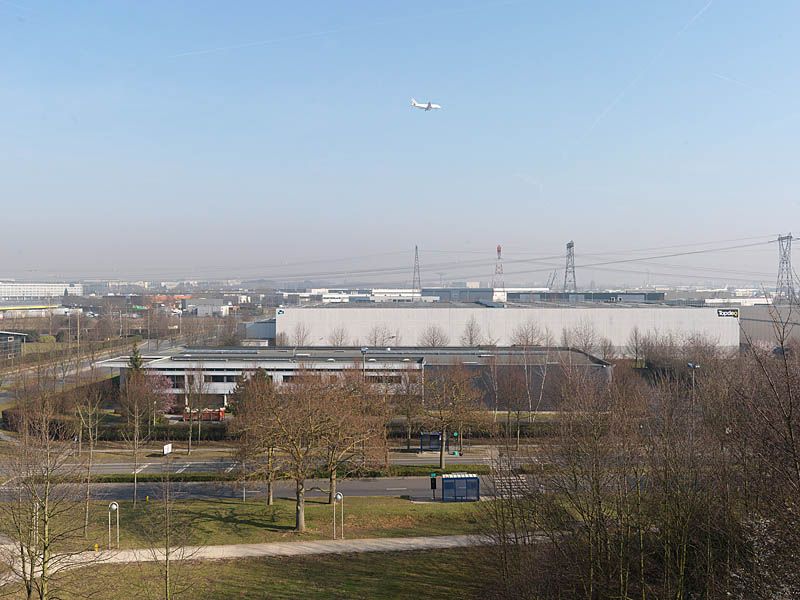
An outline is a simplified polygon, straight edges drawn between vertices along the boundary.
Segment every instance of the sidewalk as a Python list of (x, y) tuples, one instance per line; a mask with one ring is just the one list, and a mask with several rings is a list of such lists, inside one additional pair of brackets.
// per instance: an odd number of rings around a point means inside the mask
[[(187, 547), (176, 550), (173, 560), (215, 560), (241, 558), (355, 553), (372, 552), (390, 552), (465, 547), (489, 544), (490, 540), (482, 536), (472, 535), (452, 535), (446, 536), (412, 537), (402, 538), (376, 538), (345, 540), (326, 540), (223, 545), (211, 546)], [(92, 562), (117, 563), (147, 562), (163, 560), (163, 550), (154, 551), (147, 549), (118, 550), (101, 552), (99, 557), (93, 553), (86, 553), (75, 557), (78, 562), (82, 559)]]
[[(325, 540), (307, 541), (184, 547), (174, 550), (170, 560), (222, 560), (246, 558), (375, 552), (393, 552), (468, 547), (492, 544), (491, 540), (485, 536), (473, 535), (451, 535), (449, 536), (434, 536), (395, 538), (375, 538), (346, 540)], [(71, 569), (91, 565), (135, 563), (160, 561), (164, 559), (163, 549), (131, 549), (95, 552), (84, 552), (62, 558), (60, 569), (67, 568)], [(0, 578), (0, 587), (17, 579), (13, 574)]]

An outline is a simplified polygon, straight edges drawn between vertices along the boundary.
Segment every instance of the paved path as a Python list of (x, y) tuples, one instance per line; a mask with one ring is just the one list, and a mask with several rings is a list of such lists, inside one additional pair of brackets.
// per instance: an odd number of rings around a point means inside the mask
[[(437, 536), (394, 538), (376, 538), (345, 540), (325, 540), (185, 547), (175, 550), (170, 560), (223, 560), (247, 558), (376, 552), (393, 552), (467, 547), (492, 544), (491, 539), (485, 536), (473, 535), (452, 535), (448, 536)], [(137, 549), (94, 552), (84, 552), (61, 558), (60, 569), (69, 568), (78, 568), (89, 565), (152, 562), (165, 560), (163, 550)], [(0, 586), (14, 582), (18, 578), (12, 574), (0, 578)], [(0, 546), (0, 550), (14, 550), (10, 547)]]
[[(412, 537), (402, 538), (376, 538), (345, 540), (327, 540), (284, 542), (188, 547), (179, 550), (174, 558), (180, 560), (212, 560), (259, 557), (291, 556), (372, 552), (390, 552), (465, 547), (489, 544), (489, 539), (483, 536), (471, 535), (452, 535), (447, 536)], [(138, 549), (101, 552), (101, 561), (105, 563), (124, 563), (162, 561), (164, 552)], [(98, 560), (93, 553), (88, 553), (87, 560)]]

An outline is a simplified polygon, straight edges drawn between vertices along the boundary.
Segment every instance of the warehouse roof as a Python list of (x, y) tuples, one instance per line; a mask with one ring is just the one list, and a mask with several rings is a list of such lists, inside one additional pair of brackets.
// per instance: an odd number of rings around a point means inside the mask
[[(330, 362), (351, 364), (363, 361), (383, 363), (414, 362), (437, 365), (463, 364), (469, 366), (492, 364), (510, 365), (517, 364), (566, 364), (605, 367), (611, 364), (575, 348), (561, 347), (486, 347), (482, 348), (452, 347), (431, 348), (413, 347), (368, 348), (363, 352), (360, 347), (313, 347), (281, 348), (238, 347), (232, 348), (189, 348), (182, 352), (166, 356), (146, 356), (142, 358), (147, 367), (167, 367), (171, 364), (192, 363), (206, 365), (224, 363), (242, 363), (255, 366), (278, 363), (307, 363)], [(100, 362), (101, 366), (116, 368), (128, 367), (129, 358), (123, 356)]]

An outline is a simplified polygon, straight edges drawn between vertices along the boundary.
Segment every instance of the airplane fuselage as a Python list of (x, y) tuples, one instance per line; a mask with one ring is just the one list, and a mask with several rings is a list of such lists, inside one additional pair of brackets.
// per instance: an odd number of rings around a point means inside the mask
[(419, 103), (412, 99), (411, 103), (412, 107), (420, 109), (426, 111), (441, 109), (441, 105), (435, 104), (430, 102), (424, 103)]

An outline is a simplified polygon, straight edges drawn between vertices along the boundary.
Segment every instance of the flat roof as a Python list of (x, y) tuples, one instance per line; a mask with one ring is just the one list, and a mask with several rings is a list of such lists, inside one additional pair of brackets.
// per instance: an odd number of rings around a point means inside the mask
[[(424, 363), (430, 365), (454, 365), (478, 366), (492, 363), (501, 365), (528, 364), (567, 364), (606, 367), (610, 363), (574, 348), (564, 347), (479, 347), (475, 348), (459, 347), (426, 348), (418, 347), (367, 348), (365, 353), (358, 347), (323, 347), (316, 346), (291, 348), (238, 347), (232, 348), (188, 348), (181, 352), (169, 355), (143, 357), (144, 365), (149, 368), (168, 368), (185, 364), (201, 365), (207, 367), (222, 364), (252, 366), (285, 363), (341, 363), (351, 364), (364, 362), (373, 363)], [(100, 366), (125, 369), (128, 365), (129, 357), (123, 356), (99, 362)]]
[(494, 302), (485, 301), (465, 302), (416, 302), (400, 303), (378, 302), (312, 303), (298, 305), (281, 306), (276, 309), (278, 313), (282, 310), (297, 310), (320, 309), (332, 310), (381, 309), (395, 310), (410, 309), (448, 309), (477, 308), (492, 310), (512, 308), (517, 309), (543, 309), (558, 310), (578, 308), (582, 309), (613, 310), (620, 310), (636, 308), (641, 308), (665, 310), (686, 310), (709, 309), (709, 306), (673, 305), (662, 302), (610, 302), (577, 300), (573, 301)]

